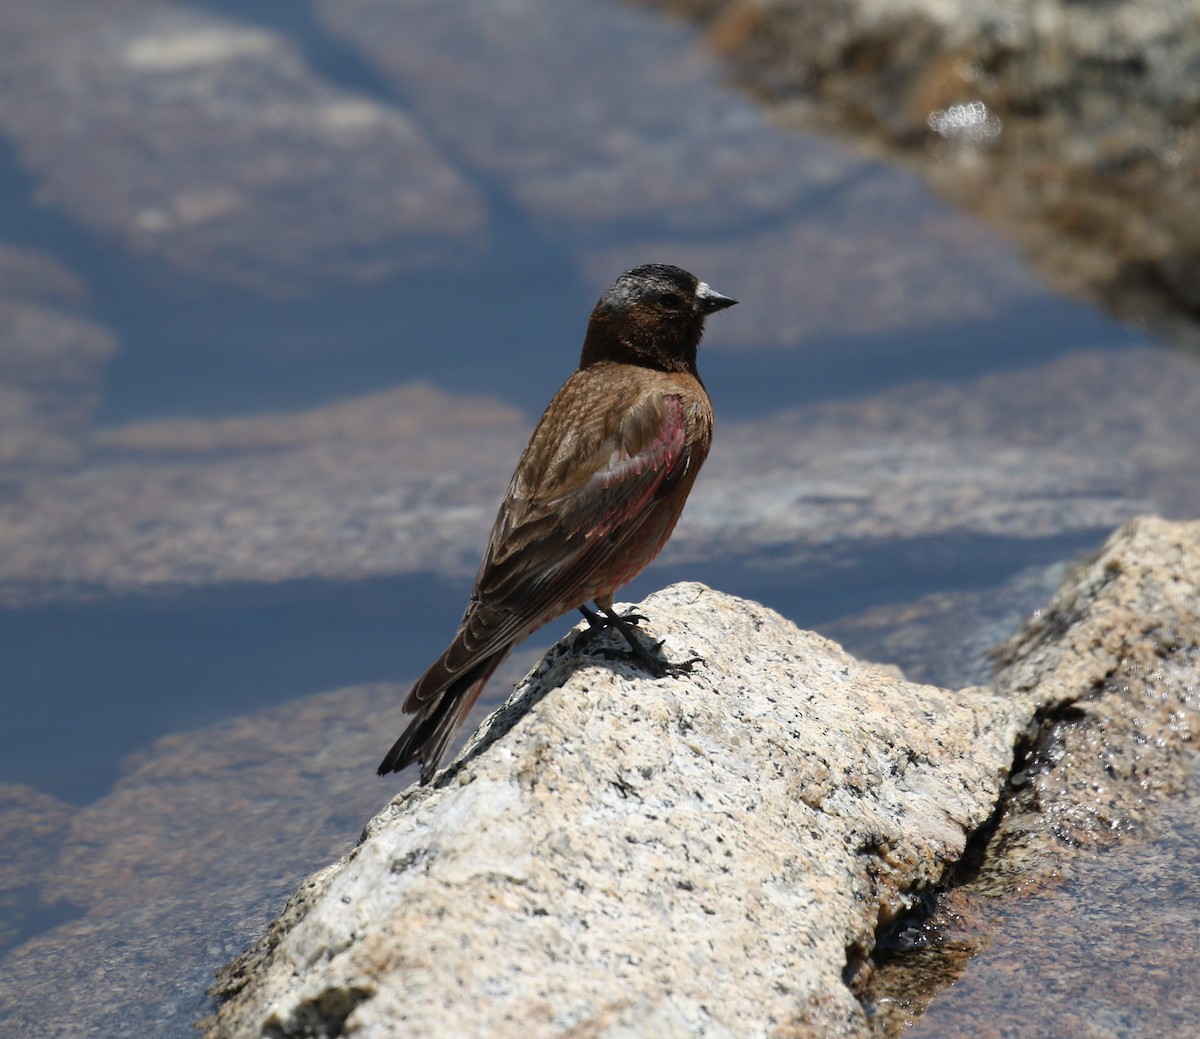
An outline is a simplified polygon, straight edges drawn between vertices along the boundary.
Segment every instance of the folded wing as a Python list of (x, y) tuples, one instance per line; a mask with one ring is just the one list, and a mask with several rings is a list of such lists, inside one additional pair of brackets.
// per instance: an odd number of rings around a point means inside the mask
[[(634, 552), (642, 526), (655, 515), (657, 504), (695, 464), (688, 444), (686, 407), (681, 395), (652, 393), (639, 396), (624, 409), (603, 408), (598, 422), (555, 423), (551, 411), (539, 423), (502, 503), (469, 605), (455, 641), (435, 667), (411, 692), (404, 709), (412, 712), (483, 660), (511, 647), (534, 628), (591, 599), (607, 574), (629, 568), (635, 573), (649, 560), (623, 558)], [(579, 430), (575, 442), (551, 442), (556, 427)], [(566, 407), (579, 403), (568, 394), (562, 398)]]

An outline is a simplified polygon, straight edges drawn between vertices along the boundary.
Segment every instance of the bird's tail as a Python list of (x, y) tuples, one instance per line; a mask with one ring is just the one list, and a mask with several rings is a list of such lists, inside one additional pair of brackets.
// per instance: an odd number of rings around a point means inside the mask
[(415, 761), (420, 761), (420, 784), (425, 785), (431, 781), (456, 731), (478, 699), (485, 684), (509, 652), (510, 646), (506, 646), (477, 662), (429, 696), (425, 691), (430, 679), (440, 670), (445, 673), (444, 662), (454, 648), (448, 651), (417, 684), (405, 703), (405, 709), (416, 715), (388, 753), (377, 770), (380, 776), (399, 771)]

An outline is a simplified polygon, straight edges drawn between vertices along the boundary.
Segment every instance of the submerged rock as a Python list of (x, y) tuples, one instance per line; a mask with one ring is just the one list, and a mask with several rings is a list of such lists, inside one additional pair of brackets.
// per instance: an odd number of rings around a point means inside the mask
[[(471, 576), (530, 419), (498, 400), (412, 384), (296, 412), (225, 418), (174, 418), (101, 429), (80, 441), (86, 465), (14, 474), (19, 492), (0, 502), (0, 603), (10, 605), (245, 581), (270, 582), (310, 578), (346, 579), (439, 572)], [(1200, 439), (1200, 373), (1188, 358), (1148, 350), (1074, 355), (1029, 370), (991, 374), (962, 385), (916, 384), (855, 399), (812, 404), (748, 420), (722, 419), (714, 450), (662, 562), (763, 566), (837, 580), (877, 549), (928, 541), (937, 554), (970, 562), (964, 539), (1044, 539), (1087, 536), (1089, 547), (1119, 523), (1150, 510), (1196, 512), (1200, 468), (1193, 445)]]
[(117, 349), (111, 332), (71, 311), (85, 293), (82, 285), (63, 267), (45, 254), (0, 242), (0, 480), (22, 477), (31, 472), (51, 472), (73, 464), (83, 455), (99, 396), (102, 369)]
[(39, 201), (53, 203), (85, 225), (194, 276), (270, 292), (296, 292), (332, 282), (376, 282), (400, 271), (461, 264), (484, 246), (488, 213), (485, 202), (430, 138), (402, 109), (340, 86), (321, 75), (285, 36), (165, 0), (110, 0), (93, 5), (83, 20), (74, 5), (21, 1), (0, 12), (0, 81), (5, 93), (0, 132), (13, 140), (18, 158), (36, 182)]
[(588, 0), (526, 0), (501, 7), (484, 0), (457, 3), (451, 17), (437, 4), (386, 4), (373, 0), (316, 0), (313, 13), (329, 31), (366, 60), (411, 107), (412, 113), (481, 178), (498, 185), (542, 236), (557, 246), (597, 293), (640, 257), (667, 256), (755, 306), (705, 340), (744, 349), (792, 348), (825, 335), (878, 334), (991, 316), (1040, 296), (1043, 290), (1009, 246), (934, 200), (916, 177), (864, 160), (834, 142), (773, 128), (755, 103), (729, 92), (719, 61), (697, 45), (691, 30), (619, 4), (598, 4)]

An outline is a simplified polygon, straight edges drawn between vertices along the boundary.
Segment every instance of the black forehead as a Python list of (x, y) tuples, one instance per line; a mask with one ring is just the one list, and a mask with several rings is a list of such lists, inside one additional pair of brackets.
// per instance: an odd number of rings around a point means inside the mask
[(693, 275), (678, 267), (662, 264), (647, 264), (626, 271), (602, 297), (601, 303), (612, 307), (632, 303), (668, 292), (674, 292), (686, 297), (694, 295), (699, 283)]

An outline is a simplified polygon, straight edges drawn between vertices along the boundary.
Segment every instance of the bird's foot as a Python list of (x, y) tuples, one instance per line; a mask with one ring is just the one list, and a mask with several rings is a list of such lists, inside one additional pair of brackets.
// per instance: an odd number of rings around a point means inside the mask
[(694, 665), (705, 663), (702, 657), (694, 657), (681, 661), (670, 661), (659, 655), (664, 644), (660, 641), (653, 644), (650, 650), (638, 642), (631, 645), (630, 649), (624, 650), (608, 648), (601, 651), (607, 659), (622, 660), (636, 664), (657, 679), (668, 677), (676, 677), (693, 674)]
[(646, 617), (631, 610), (623, 615), (609, 609), (599, 613), (584, 604), (578, 608), (592, 630), (604, 630), (615, 627), (626, 635), (623, 625), (636, 626), (647, 621)]
[(589, 633), (614, 628), (621, 633), (628, 645), (628, 650), (607, 648), (601, 651), (606, 658), (624, 660), (637, 664), (657, 679), (691, 674), (695, 665), (705, 661), (700, 656), (677, 662), (668, 661), (662, 654), (663, 640), (655, 641), (649, 648), (638, 638), (636, 626), (646, 621), (645, 617), (632, 611), (624, 614), (617, 614), (613, 609), (602, 607), (599, 613), (584, 607), (579, 607), (592, 629)]

